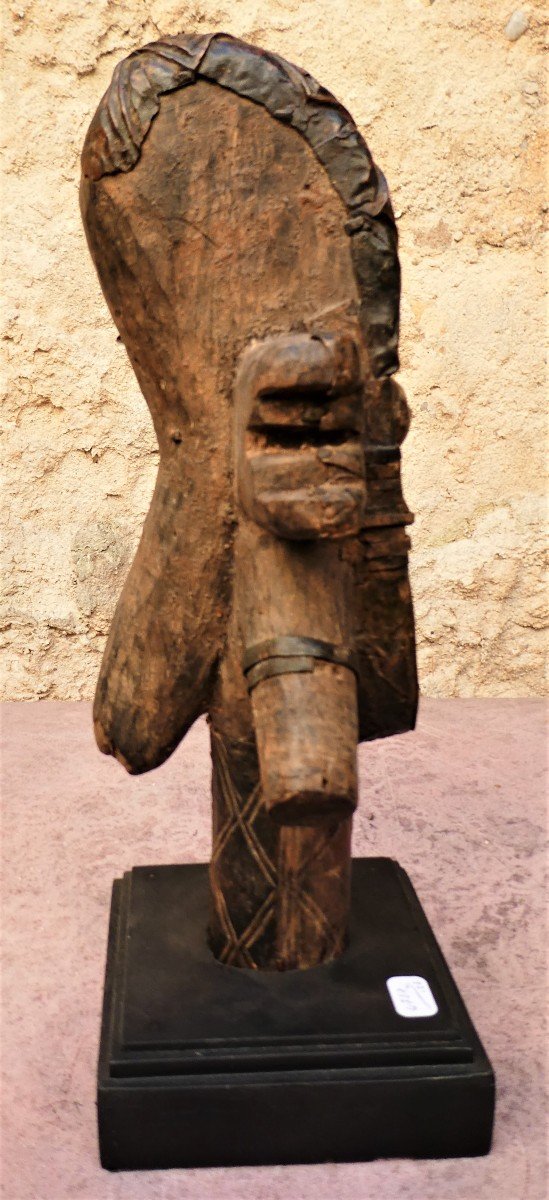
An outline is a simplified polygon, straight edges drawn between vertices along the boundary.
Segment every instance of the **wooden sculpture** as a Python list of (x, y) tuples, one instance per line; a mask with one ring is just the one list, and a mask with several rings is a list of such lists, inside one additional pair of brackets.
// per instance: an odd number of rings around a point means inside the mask
[(82, 159), (81, 205), (88, 241), (106, 299), (152, 415), (161, 455), (157, 483), (137, 553), (116, 610), (102, 665), (94, 707), (97, 744), (135, 774), (155, 768), (169, 756), (199, 715), (209, 715), (213, 765), (210, 946), (221, 963), (250, 968), (305, 968), (329, 961), (344, 950), (348, 928), (351, 820), (356, 803), (356, 742), (406, 731), (414, 726), (417, 693), (412, 605), (407, 572), (409, 514), (400, 489), (400, 446), (409, 425), (405, 397), (396, 383), (399, 293), (397, 235), (386, 183), (348, 112), (305, 71), (226, 34), (167, 37), (134, 53), (117, 67), (87, 134)]
[(386, 184), (347, 111), (305, 71), (227, 35), (165, 37), (119, 64), (85, 138), (81, 203), (88, 241), (106, 299), (152, 415), (160, 449), (159, 475), (137, 554), (115, 612), (93, 706), (97, 744), (135, 774), (160, 766), (201, 713), (209, 717), (213, 765), (213, 842), (209, 872), (204, 864), (136, 866), (113, 884), (96, 1099), (101, 1162), (114, 1170), (485, 1153), (491, 1144), (494, 1075), (405, 872), (391, 858), (351, 858), (351, 825), (357, 800), (356, 743), (412, 729), (417, 701), (413, 616), (407, 568), (409, 514), (400, 489), (400, 447), (408, 428), (407, 401), (396, 383), (399, 285), (396, 229)]

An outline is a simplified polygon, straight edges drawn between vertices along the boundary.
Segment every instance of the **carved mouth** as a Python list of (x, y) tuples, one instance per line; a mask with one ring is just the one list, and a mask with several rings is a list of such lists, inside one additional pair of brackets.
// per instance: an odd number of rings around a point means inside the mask
[(261, 513), (261, 523), (283, 537), (298, 538), (345, 536), (358, 531), (364, 517), (365, 493), (362, 445), (356, 435), (341, 431), (328, 435), (317, 429), (312, 435), (301, 430), (286, 431), (282, 437), (268, 437), (248, 442), (246, 455), (256, 514)]
[(307, 335), (297, 335), (292, 339), (275, 340), (270, 363), (259, 359), (254, 388), (250, 389), (247, 419), (243, 430), (240, 481), (240, 495), (246, 511), (258, 523), (282, 537), (292, 539), (346, 537), (359, 531), (364, 517), (366, 494), (361, 436), (363, 425), (363, 395), (355, 346), (349, 338), (314, 339)]

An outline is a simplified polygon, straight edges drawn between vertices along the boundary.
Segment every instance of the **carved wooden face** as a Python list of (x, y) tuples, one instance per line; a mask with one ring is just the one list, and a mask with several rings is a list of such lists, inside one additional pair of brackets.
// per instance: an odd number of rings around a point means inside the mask
[[(150, 410), (161, 451), (158, 478), (136, 557), (115, 613), (100, 676), (94, 712), (99, 745), (137, 772), (156, 766), (167, 757), (199, 714), (224, 703), (223, 664), (238, 690), (235, 713), (250, 713), (237, 639), (229, 619), (233, 607), (234, 537), (244, 510), (282, 537), (341, 536), (340, 560), (353, 575), (353, 594), (348, 597), (355, 647), (360, 658), (359, 702), (362, 737), (409, 727), (415, 704), (411, 611), (401, 528), (408, 514), (399, 497), (396, 422), (375, 416), (380, 406), (401, 404), (389, 381), (382, 388), (373, 380), (350, 237), (344, 228), (348, 215), (326, 172), (302, 136), (259, 105), (201, 79), (192, 86), (165, 95), (133, 169), (82, 180), (82, 208), (89, 244), (107, 301)], [(336, 418), (320, 459), (310, 411), (308, 451), (295, 464), (296, 444), (275, 462), (266, 462), (264, 452), (274, 428), (288, 417), (288, 395), (282, 402), (275, 380), (268, 402), (254, 385), (235, 423), (234, 389), (237, 366), (254, 342), (296, 333), (314, 335), (318, 392), (327, 381)], [(367, 526), (383, 489), (394, 510), (391, 520)], [(350, 382), (342, 384), (333, 349), (343, 354)], [(295, 398), (302, 428), (307, 410), (303, 393)], [(368, 445), (374, 450), (369, 480), (364, 484)], [(235, 448), (240, 460), (238, 493), (234, 494)], [(372, 613), (382, 633), (372, 633)], [(375, 567), (392, 559), (386, 572)], [(361, 615), (366, 592), (368, 616)], [(380, 541), (381, 527), (391, 535)]]

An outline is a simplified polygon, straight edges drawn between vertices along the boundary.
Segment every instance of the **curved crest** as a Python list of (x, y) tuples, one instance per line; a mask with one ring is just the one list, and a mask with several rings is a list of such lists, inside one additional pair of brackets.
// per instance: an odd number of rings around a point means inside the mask
[(266, 52), (223, 32), (201, 36), (181, 34), (156, 41), (132, 53), (116, 67), (111, 83), (100, 103), (87, 134), (82, 155), (83, 176), (97, 182), (103, 175), (130, 171), (139, 160), (142, 144), (160, 107), (161, 95), (191, 85), (201, 77), (265, 107), (275, 119), (288, 123), (303, 136), (326, 171), (350, 216), (345, 229), (351, 239), (353, 263), (361, 300), (361, 322), (370, 356), (372, 372), (378, 378), (398, 371), (398, 346), (400, 275), (397, 247), (397, 233), (386, 180), (375, 164), (365, 142), (346, 109), (309, 74), (272, 53)]

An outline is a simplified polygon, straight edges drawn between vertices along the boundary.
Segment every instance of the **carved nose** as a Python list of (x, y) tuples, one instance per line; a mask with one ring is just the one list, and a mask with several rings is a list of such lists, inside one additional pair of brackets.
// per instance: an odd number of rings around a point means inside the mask
[(297, 334), (287, 337), (271, 338), (245, 352), (237, 378), (235, 393), (240, 416), (237, 426), (238, 495), (245, 513), (257, 523), (284, 538), (293, 540), (344, 537), (358, 532), (363, 522), (366, 494), (361, 436), (363, 425), (363, 399), (358, 352), (354, 340), (347, 335), (316, 336)]

